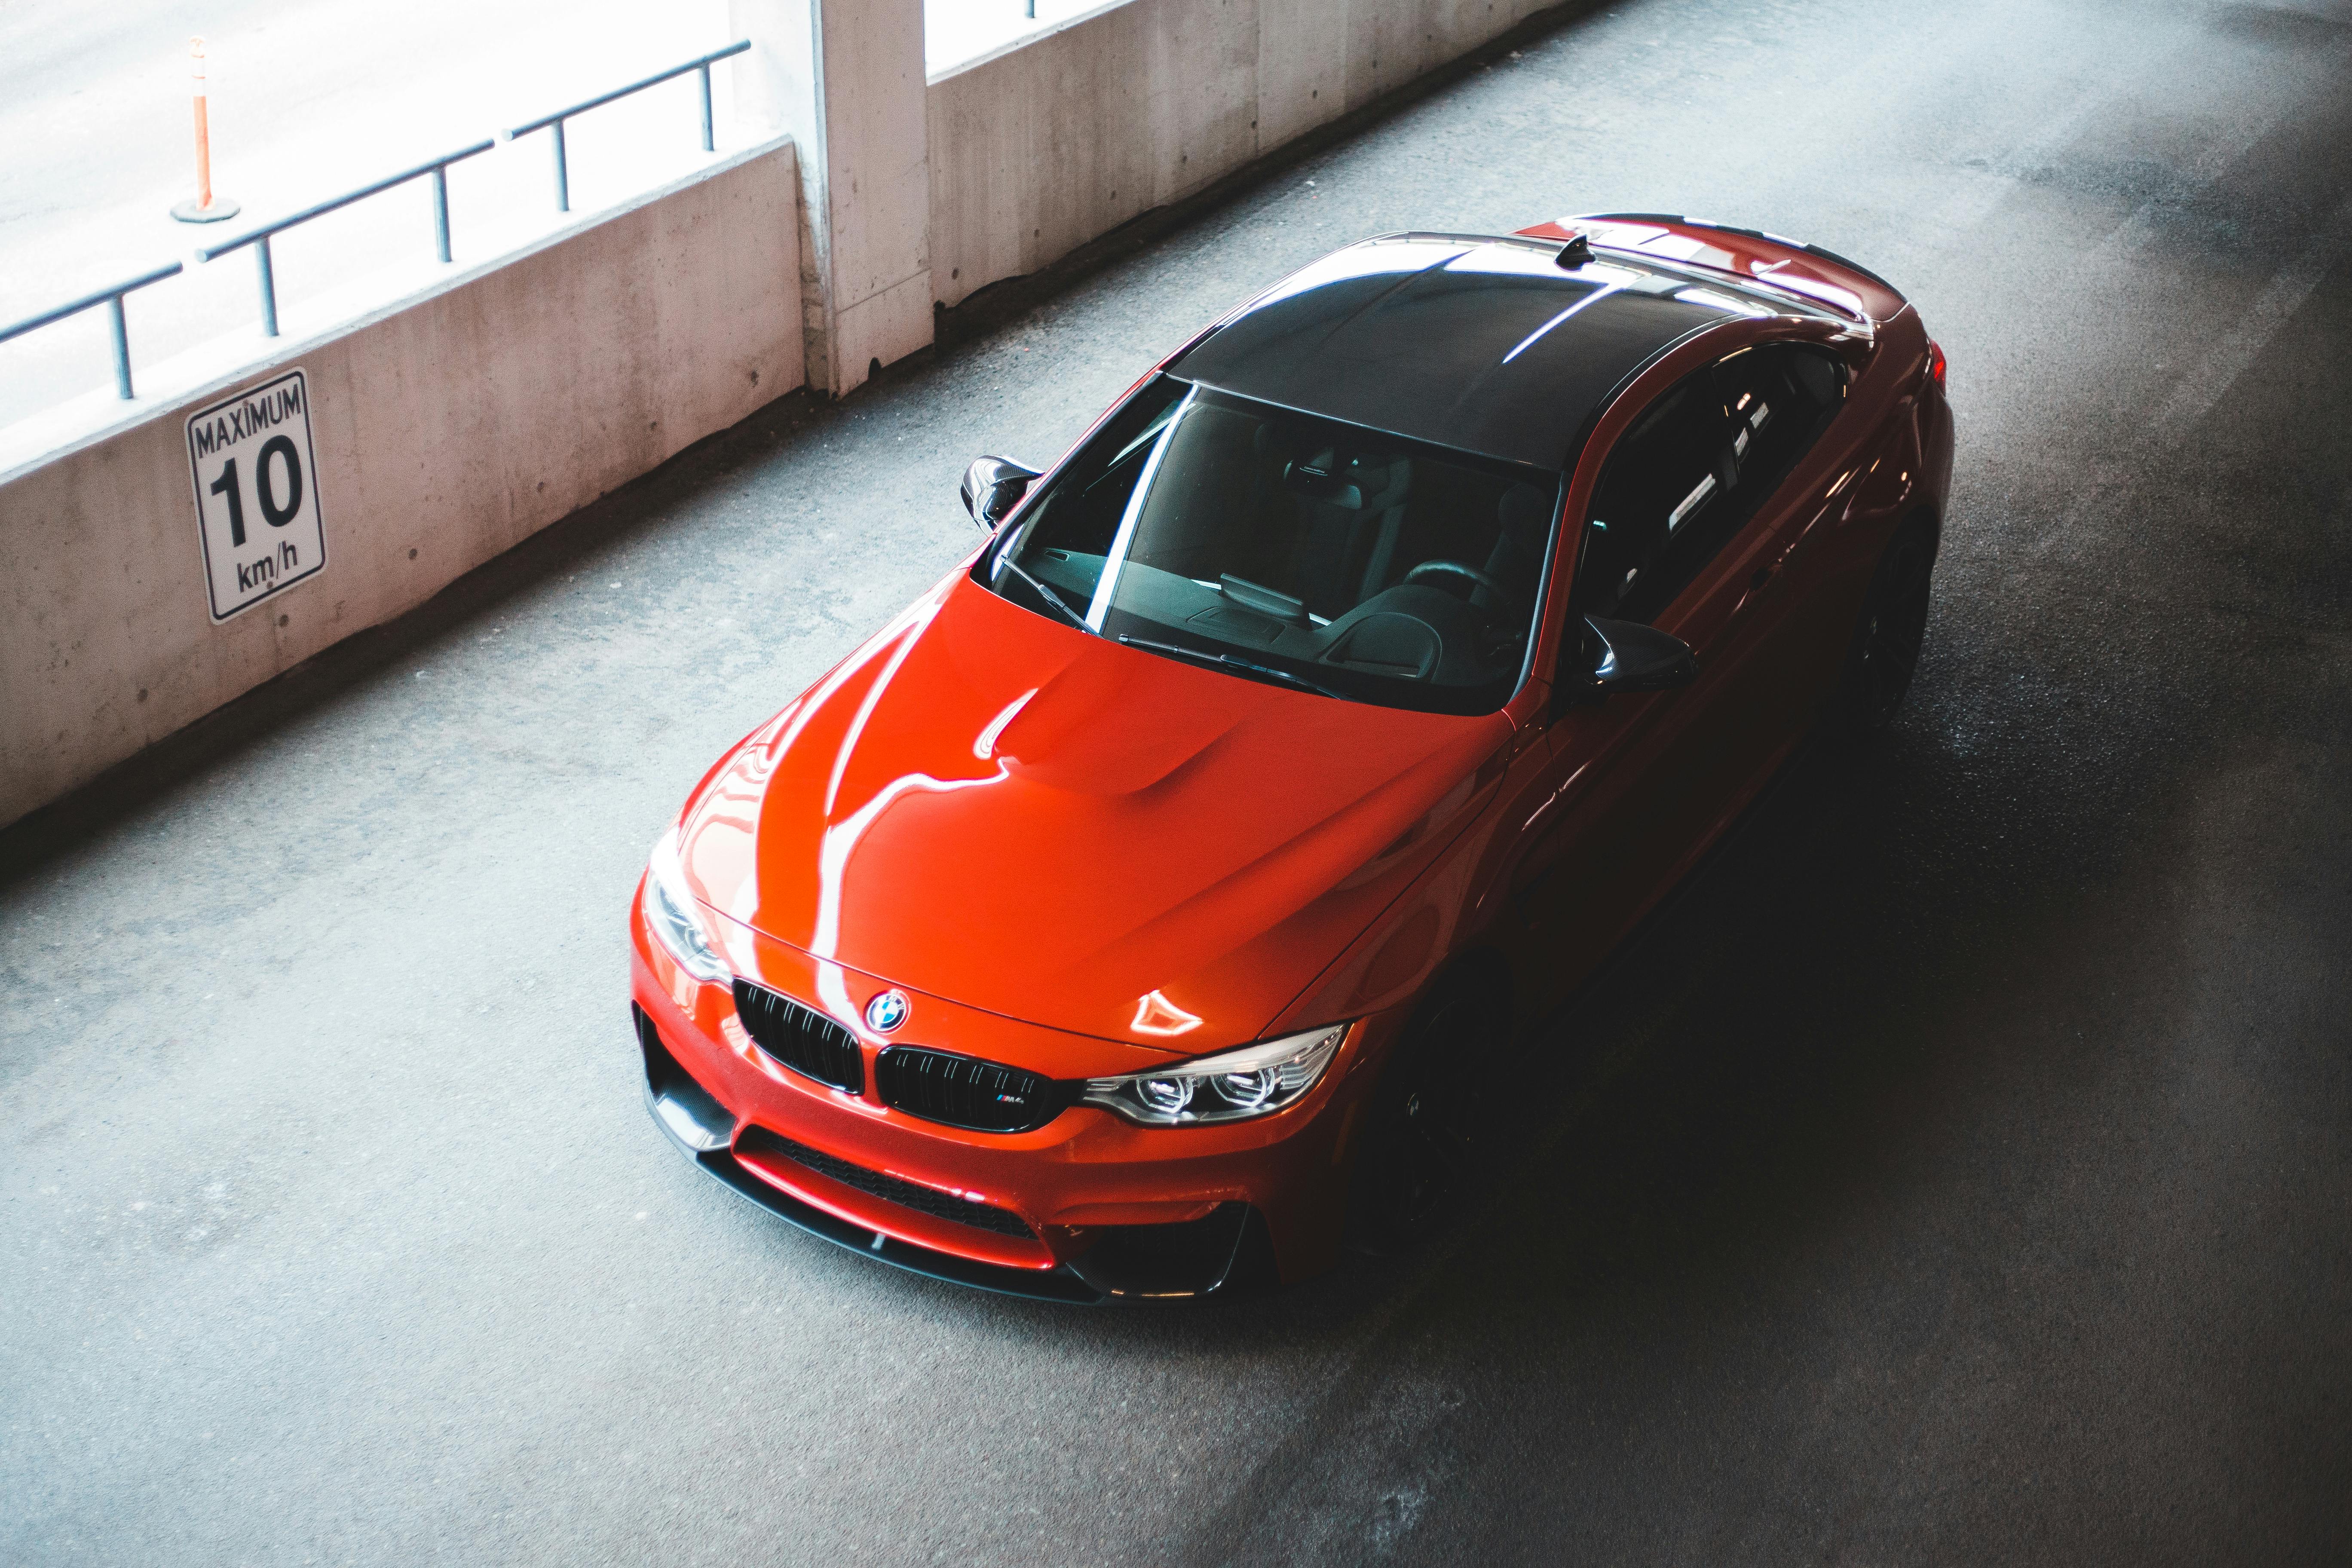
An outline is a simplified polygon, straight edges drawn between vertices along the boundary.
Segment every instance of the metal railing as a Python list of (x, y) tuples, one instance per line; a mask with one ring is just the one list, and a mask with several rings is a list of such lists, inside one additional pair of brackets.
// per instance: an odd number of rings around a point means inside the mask
[[(706, 153), (715, 151), (710, 65), (750, 49), (751, 41), (742, 39), (671, 68), (569, 107), (247, 232), (237, 237), (195, 250), (196, 259), (206, 263), (236, 250), (253, 247), (257, 259), (262, 331), (268, 337), (279, 335), (270, 239), (276, 234), (418, 178), (431, 177), (436, 258), (443, 265), (452, 262), (446, 173), (450, 165), (490, 150), (495, 144), (545, 129), (552, 129), (557, 210), (570, 212), (564, 121), (692, 71), (699, 76), (701, 146)], [(132, 290), (182, 273), (183, 264), (175, 262), (0, 329), (0, 343), (103, 303), (110, 306), (117, 388), (123, 400), (133, 396), (122, 297)]]
[(198, 249), (197, 258), (205, 262), (250, 244), (256, 251), (263, 332), (269, 337), (278, 335), (270, 236), (412, 180), (429, 175), (433, 182), (436, 258), (444, 265), (451, 262), (446, 170), (451, 164), (490, 150), (496, 143), (551, 126), (554, 135), (557, 210), (570, 212), (563, 122), (568, 119), (691, 71), (700, 73), (701, 143), (705, 152), (715, 152), (709, 67), (714, 62), (750, 49), (747, 38), (638, 81), (610, 91), (335, 198), (321, 203), (216, 246)]
[(122, 301), (126, 293), (182, 273), (184, 265), (176, 261), (0, 329), (0, 343), (103, 303), (110, 309), (114, 369), (120, 398), (130, 401), (133, 396), (125, 315)]
[(486, 140), (275, 221), (216, 246), (199, 247), (194, 254), (203, 263), (251, 245), (256, 250), (262, 326), (265, 336), (279, 335), (269, 238), (279, 232), (427, 174), (432, 177), (437, 259), (445, 265), (452, 260), (447, 207), (446, 169), (449, 164), (490, 150), (496, 142)]
[(584, 112), (693, 71), (699, 75), (701, 139), (704, 152), (715, 152), (710, 65), (750, 49), (750, 40), (744, 39), (640, 80), (530, 121), (502, 133), (500, 140), (513, 140), (543, 129), (551, 129), (557, 210), (570, 212), (567, 155), (564, 121)]

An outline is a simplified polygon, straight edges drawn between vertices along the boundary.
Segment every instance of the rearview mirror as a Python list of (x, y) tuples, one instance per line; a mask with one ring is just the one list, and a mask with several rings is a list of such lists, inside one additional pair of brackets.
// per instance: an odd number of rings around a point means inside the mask
[[(1689, 685), (1699, 671), (1694, 650), (1680, 639), (1642, 624), (1589, 617), (1584, 620), (1583, 659), (1588, 700), (1599, 701), (1614, 693), (1662, 690)], [(1573, 683), (1563, 681), (1564, 690)]]
[(1036, 472), (1001, 458), (984, 457), (975, 459), (965, 471), (961, 487), (961, 498), (978, 526), (993, 531), (1023, 499), (1031, 481), (1038, 476)]

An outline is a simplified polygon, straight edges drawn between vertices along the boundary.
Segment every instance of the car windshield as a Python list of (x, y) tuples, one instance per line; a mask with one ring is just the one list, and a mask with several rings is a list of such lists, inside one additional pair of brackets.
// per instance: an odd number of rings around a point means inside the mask
[(1499, 709), (1520, 682), (1559, 499), (1559, 476), (1339, 423), (1161, 376), (1119, 409), (1045, 488), (1031, 498), (974, 570), (977, 580), (1010, 600), (1152, 653), (1349, 700), (1434, 711), (1481, 713)]

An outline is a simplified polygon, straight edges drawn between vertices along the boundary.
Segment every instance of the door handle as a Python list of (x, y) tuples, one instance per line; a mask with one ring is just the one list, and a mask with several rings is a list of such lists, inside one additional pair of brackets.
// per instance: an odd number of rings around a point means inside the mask
[(1730, 615), (1729, 625), (1743, 626), (1757, 611), (1759, 602), (1779, 574), (1782, 562), (1775, 560), (1754, 570), (1748, 577), (1746, 587)]

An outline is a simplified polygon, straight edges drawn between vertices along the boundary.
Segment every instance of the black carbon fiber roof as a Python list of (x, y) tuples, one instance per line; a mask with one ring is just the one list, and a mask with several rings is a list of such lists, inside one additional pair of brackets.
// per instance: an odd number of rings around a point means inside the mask
[(1558, 266), (1558, 241), (1417, 233), (1371, 239), (1328, 256), (1268, 291), (1171, 364), (1171, 374), (1223, 390), (1453, 447), (1555, 469), (1565, 466), (1589, 421), (1626, 377), (1667, 348), (1696, 331), (1743, 314), (1772, 313), (1748, 295), (1613, 252), (1571, 270)]

